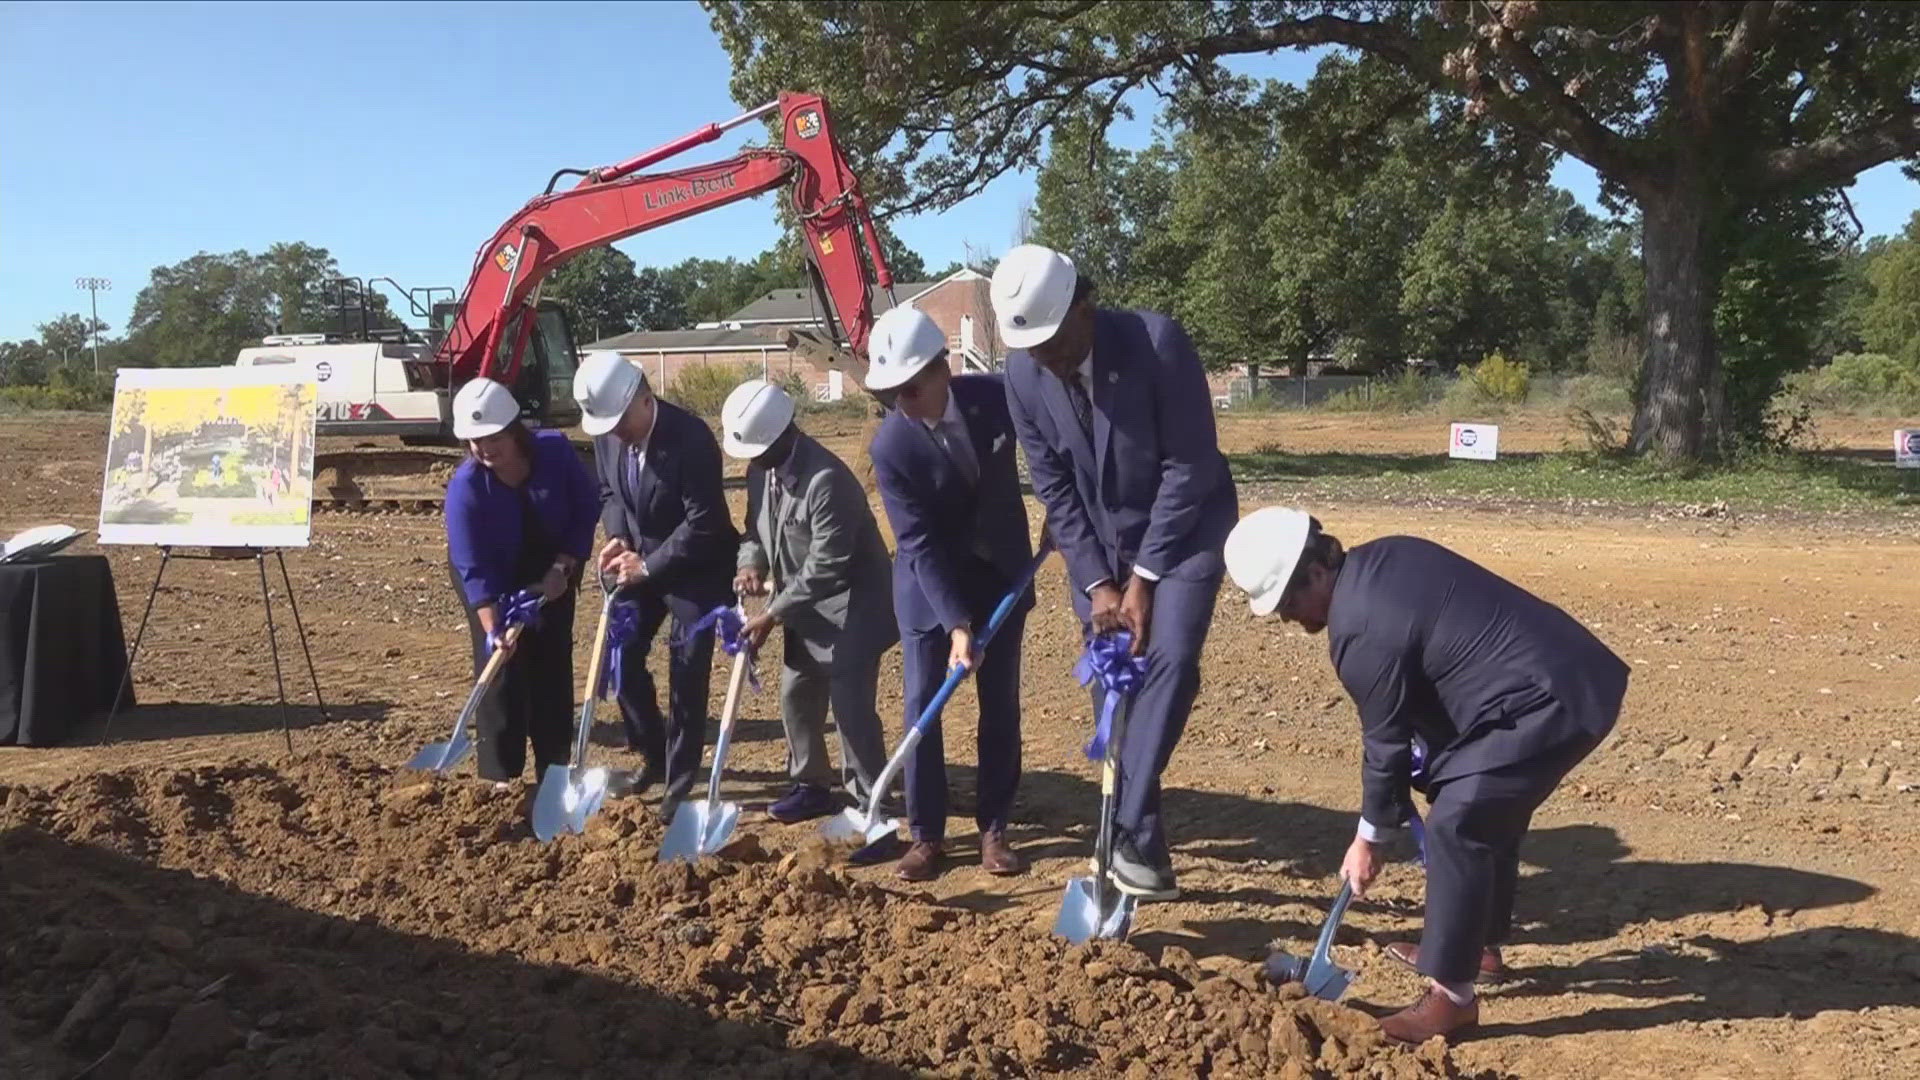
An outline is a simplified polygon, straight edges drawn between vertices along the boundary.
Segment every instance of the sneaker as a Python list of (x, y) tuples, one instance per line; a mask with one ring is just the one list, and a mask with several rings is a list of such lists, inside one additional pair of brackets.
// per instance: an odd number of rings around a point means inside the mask
[(789, 793), (769, 806), (768, 814), (781, 823), (792, 824), (829, 816), (841, 809), (841, 804), (834, 798), (826, 787), (808, 784), (796, 784)]
[(1121, 840), (1115, 844), (1108, 875), (1109, 879), (1121, 892), (1143, 900), (1158, 901), (1172, 901), (1181, 895), (1171, 866), (1155, 866), (1142, 859), (1129, 840)]

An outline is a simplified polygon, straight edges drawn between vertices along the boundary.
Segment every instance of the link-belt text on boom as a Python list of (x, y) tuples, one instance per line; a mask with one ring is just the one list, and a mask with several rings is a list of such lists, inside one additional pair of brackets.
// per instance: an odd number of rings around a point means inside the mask
[(644, 204), (647, 209), (660, 209), (679, 204), (701, 195), (728, 190), (736, 187), (736, 176), (730, 173), (709, 179), (698, 179), (691, 181), (689, 185), (658, 192), (649, 191), (644, 193)]

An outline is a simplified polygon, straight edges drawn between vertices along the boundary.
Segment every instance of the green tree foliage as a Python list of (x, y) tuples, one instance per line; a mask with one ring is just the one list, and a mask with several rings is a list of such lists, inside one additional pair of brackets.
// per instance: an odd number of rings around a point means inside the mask
[[(338, 265), (326, 249), (302, 243), (278, 243), (259, 255), (240, 250), (222, 254), (201, 253), (172, 265), (153, 268), (148, 283), (136, 297), (128, 325), (126, 356), (129, 362), (149, 366), (211, 366), (231, 363), (238, 351), (273, 333), (359, 332), (361, 325), (361, 288), (341, 281)], [(365, 293), (367, 326), (374, 330), (400, 325), (380, 292)]]
[(591, 250), (566, 263), (546, 280), (544, 296), (567, 303), (577, 331), (594, 340), (638, 329), (668, 329), (683, 326), (687, 320), (683, 297), (672, 285), (664, 272), (656, 268), (637, 269), (631, 257), (608, 245)]
[(1615, 204), (1639, 210), (1643, 226), (1645, 359), (1632, 447), (1686, 460), (1722, 450), (1732, 430), (1727, 383), (1713, 335), (1722, 276), (1739, 260), (1722, 250), (1751, 211), (1836, 187), (1877, 163), (1920, 156), (1920, 6), (1907, 2), (1698, 2), (1544, 3), (1533, 0), (1419, 3), (1250, 0), (1155, 5), (1119, 0), (1019, 0), (980, 6), (933, 0), (703, 0), (733, 61), (735, 99), (756, 103), (785, 87), (804, 86), (831, 99), (845, 143), (871, 194), (896, 208), (948, 207), (1011, 170), (1037, 166), (1048, 130), (1088, 114), (1103, 128), (1137, 87), (1208, 92), (1222, 80), (1221, 56), (1335, 45), (1387, 64), (1484, 127), (1487, 139), (1521, 157), (1532, 148), (1572, 155), (1594, 167)]
[(1386, 64), (1332, 55), (1304, 88), (1232, 80), (1177, 102), (1155, 146), (1136, 153), (1112, 149), (1085, 118), (1056, 127), (1037, 186), (1034, 239), (1071, 252), (1116, 303), (1163, 307), (1180, 315), (1210, 363), (1289, 362), (1330, 354), (1373, 368), (1397, 363), (1411, 353), (1457, 366), (1507, 347), (1558, 370), (1581, 365), (1601, 293), (1628, 291), (1621, 272), (1637, 273), (1627, 236), (1544, 183), (1545, 156), (1506, 154), (1455, 109), (1438, 117), (1426, 92)]
[(1872, 294), (1861, 307), (1860, 322), (1863, 342), (1868, 349), (1900, 358), (1915, 366), (1920, 366), (1920, 212), (1910, 219), (1903, 235), (1878, 251), (1865, 270)]

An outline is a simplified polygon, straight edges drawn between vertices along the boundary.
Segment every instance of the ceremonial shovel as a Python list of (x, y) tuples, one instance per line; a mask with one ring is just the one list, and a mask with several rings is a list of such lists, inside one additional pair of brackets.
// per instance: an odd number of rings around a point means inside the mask
[(534, 834), (542, 842), (551, 841), (563, 832), (583, 833), (587, 820), (598, 810), (608, 793), (609, 772), (605, 767), (587, 769), (583, 767), (589, 749), (596, 695), (606, 657), (606, 643), (616, 592), (602, 583), (606, 594), (593, 643), (583, 704), (576, 723), (575, 744), (570, 765), (549, 764), (536, 792), (531, 815)]
[(1269, 957), (1264, 967), (1267, 979), (1276, 984), (1299, 981), (1310, 995), (1329, 1001), (1337, 1000), (1347, 989), (1355, 973), (1333, 963), (1329, 953), (1337, 930), (1352, 897), (1352, 885), (1344, 881), (1322, 928), (1313, 953), (1305, 961), (1279, 951)]
[(1053, 929), (1054, 933), (1077, 945), (1096, 938), (1125, 939), (1138, 898), (1121, 892), (1108, 878), (1116, 832), (1114, 828), (1120, 748), (1130, 716), (1133, 698), (1127, 694), (1118, 704), (1103, 758), (1101, 814), (1096, 842), (1093, 877), (1072, 878), (1066, 886)]
[(471, 751), (473, 744), (467, 732), (469, 724), (496, 677), (515, 648), (524, 625), (517, 624), (508, 629), (500, 645), (488, 660), (458, 715), (448, 741), (428, 743), (407, 762), (406, 768), (431, 771), (442, 776), (450, 773), (462, 763)]
[[(850, 807), (822, 823), (821, 834), (832, 843), (855, 843), (867, 848), (898, 832), (899, 819), (881, 819), (880, 812), (883, 795), (968, 672), (968, 667), (955, 665), (887, 763), (869, 795), (867, 808)], [(1039, 550), (1013, 587), (997, 607), (975, 643), (976, 654), (982, 654), (1025, 592), (1052, 549), (1050, 538), (1043, 537)]]
[(659, 850), (658, 861), (691, 860), (718, 852), (732, 838), (741, 811), (738, 803), (720, 801), (720, 782), (743, 687), (753, 662), (753, 650), (742, 635), (725, 701), (711, 769), (708, 794), (704, 802), (685, 802), (678, 806)]

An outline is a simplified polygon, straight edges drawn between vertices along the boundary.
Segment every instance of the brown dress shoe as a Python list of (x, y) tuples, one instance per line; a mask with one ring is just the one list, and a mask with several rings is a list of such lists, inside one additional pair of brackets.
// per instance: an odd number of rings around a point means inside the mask
[(998, 876), (1008, 876), (1022, 874), (1026, 869), (1025, 860), (1007, 844), (1003, 831), (993, 830), (980, 834), (981, 866), (989, 873)]
[(899, 861), (896, 871), (897, 877), (905, 881), (916, 882), (930, 881), (938, 877), (942, 858), (942, 846), (939, 842), (915, 841)]
[[(1475, 982), (1486, 982), (1506, 978), (1507, 972), (1497, 948), (1487, 948), (1482, 951)], [(1384, 950), (1389, 957), (1400, 963), (1417, 970), (1419, 951), (1417, 944), (1406, 942), (1395, 942), (1386, 946)]]
[(1458, 1006), (1440, 989), (1431, 986), (1418, 1002), (1378, 1021), (1381, 1029), (1388, 1038), (1402, 1043), (1418, 1045), (1437, 1035), (1444, 1037), (1469, 1030), (1478, 1024), (1478, 999)]

